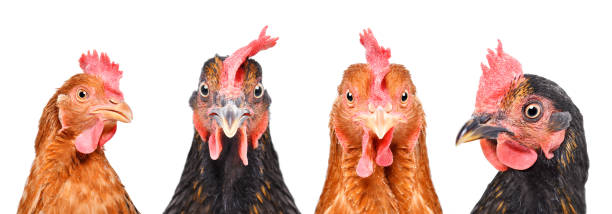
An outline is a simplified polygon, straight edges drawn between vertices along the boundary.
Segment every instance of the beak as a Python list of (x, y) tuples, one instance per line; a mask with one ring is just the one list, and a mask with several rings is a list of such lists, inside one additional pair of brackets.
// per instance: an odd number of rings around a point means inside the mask
[(242, 108), (238, 108), (233, 101), (229, 101), (226, 105), (220, 108), (216, 108), (211, 110), (208, 116), (212, 116), (216, 121), (219, 126), (223, 129), (224, 133), (228, 138), (232, 138), (237, 132), (239, 128), (242, 124), (249, 116), (249, 110)]
[(382, 139), (387, 132), (399, 122), (400, 118), (397, 116), (390, 114), (386, 111), (380, 106), (371, 114), (364, 114), (358, 118), (365, 122), (365, 126), (369, 129), (374, 132), (379, 139)]
[(491, 116), (487, 114), (479, 116), (475, 116), (464, 125), (459, 132), (456, 139), (456, 145), (469, 142), (475, 140), (484, 138), (487, 139), (497, 139), (499, 132), (505, 132), (511, 135), (514, 134), (505, 128), (497, 126), (485, 125), (490, 119)]
[(129, 106), (125, 102), (121, 101), (122, 102), (116, 102), (111, 100), (111, 104), (98, 106), (94, 108), (95, 109), (91, 112), (95, 114), (100, 114), (104, 120), (108, 120), (119, 121), (126, 123), (130, 123), (133, 118), (133, 115), (131, 110)]

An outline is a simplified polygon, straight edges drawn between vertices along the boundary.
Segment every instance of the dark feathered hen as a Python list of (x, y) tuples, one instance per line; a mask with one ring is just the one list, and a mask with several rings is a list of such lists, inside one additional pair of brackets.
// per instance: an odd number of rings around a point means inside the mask
[(205, 63), (200, 78), (198, 90), (194, 91), (189, 102), (194, 112), (193, 117), (195, 132), (191, 148), (179, 183), (172, 199), (164, 213), (299, 213), (291, 195), (283, 180), (276, 153), (272, 144), (268, 125), (270, 98), (262, 83), (262, 68), (256, 61), (248, 58), (260, 51), (275, 45), (277, 39), (266, 36), (264, 27), (259, 38), (227, 58), (216, 56)]
[(484, 65), (476, 102), (476, 110), (457, 136), (457, 144), (479, 139), (486, 158), (499, 172), (488, 186), (482, 197), (471, 213), (586, 213), (585, 186), (587, 180), (589, 163), (581, 113), (562, 88), (555, 83), (542, 77), (523, 73), (519, 62), (503, 51), (500, 43), (496, 53), (490, 50), (487, 56), (490, 68)]

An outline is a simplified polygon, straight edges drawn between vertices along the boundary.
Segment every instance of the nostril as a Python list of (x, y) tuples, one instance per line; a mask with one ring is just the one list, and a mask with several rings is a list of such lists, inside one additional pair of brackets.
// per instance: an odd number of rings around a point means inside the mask
[(387, 112), (391, 112), (392, 108), (392, 104), (391, 103), (387, 103), (384, 108), (385, 111)]
[(113, 104), (118, 104), (119, 102), (113, 99), (110, 99), (109, 102)]
[(370, 103), (369, 102), (368, 109), (371, 113), (375, 112), (376, 108), (375, 108), (374, 104)]

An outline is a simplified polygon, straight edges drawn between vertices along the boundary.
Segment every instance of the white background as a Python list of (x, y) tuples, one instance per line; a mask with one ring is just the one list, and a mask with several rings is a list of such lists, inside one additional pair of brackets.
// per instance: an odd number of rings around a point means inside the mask
[(448, 213), (467, 213), (473, 207), (496, 172), (483, 156), (478, 142), (456, 147), (453, 142), (459, 129), (472, 113), (480, 72), (480, 63), (485, 62), (486, 48), (496, 48), (498, 38), (502, 40), (505, 50), (521, 62), (525, 73), (537, 74), (553, 80), (563, 87), (583, 113), (591, 166), (586, 188), (588, 210), (593, 213), (609, 211), (610, 175), (610, 93), (612, 35), (610, 5), (581, 1), (581, 4), (489, 1), (477, 2), (456, 1), (427, 3), (321, 2), (306, 1), (302, 3), (276, 2), (257, 3), (245, 2), (156, 3), (149, 1), (138, 3), (114, 2), (60, 2), (54, 1), (9, 3), (3, 1), (0, 5), (0, 89), (2, 102), (0, 106), (0, 213), (15, 213), (34, 155), (34, 141), (42, 109), (57, 88), (72, 75), (81, 72), (77, 62), (82, 52), (94, 49), (107, 52), (124, 72), (121, 88), (136, 117), (131, 124), (120, 124), (116, 135), (106, 146), (107, 156), (137, 207), (142, 213), (161, 213), (169, 201), (179, 180), (191, 142), (193, 129), (188, 99), (197, 86), (200, 70), (205, 60), (217, 54), (227, 55), (254, 39), (264, 25), (269, 25), (268, 34), (280, 37), (277, 46), (253, 57), (263, 66), (264, 85), (272, 97), (271, 130), (285, 180), (302, 212), (313, 213), (325, 178), (329, 148), (328, 117), (343, 71), (351, 64), (365, 61), (364, 50), (358, 40), (360, 30), (370, 27), (381, 44), (392, 51), (390, 62), (404, 64), (410, 71), (427, 116), (427, 139), (432, 177), (444, 211)]

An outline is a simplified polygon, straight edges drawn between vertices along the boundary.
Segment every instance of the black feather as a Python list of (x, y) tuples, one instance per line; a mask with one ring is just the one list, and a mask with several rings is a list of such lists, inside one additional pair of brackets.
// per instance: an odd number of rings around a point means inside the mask
[(564, 141), (554, 153), (554, 157), (549, 160), (540, 151), (536, 163), (527, 170), (516, 170), (510, 169), (504, 172), (499, 172), (488, 186), (480, 200), (474, 208), (471, 213), (565, 213), (586, 213), (585, 192), (585, 185), (588, 175), (589, 161), (583, 127), (583, 119), (579, 110), (574, 104), (564, 90), (555, 83), (542, 77), (526, 74), (527, 85), (533, 89), (533, 93), (551, 100), (558, 111), (569, 112), (571, 116), (571, 122), (566, 132)]

